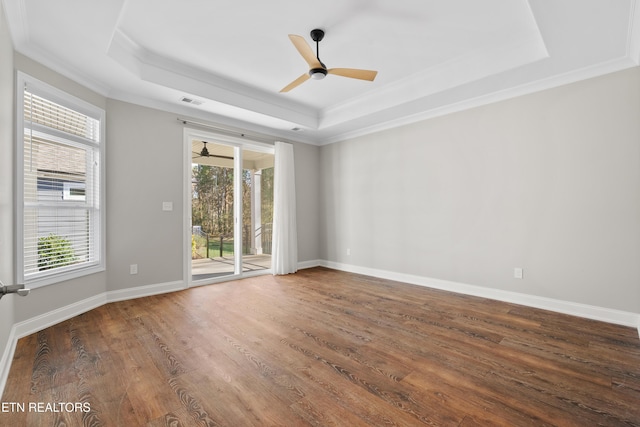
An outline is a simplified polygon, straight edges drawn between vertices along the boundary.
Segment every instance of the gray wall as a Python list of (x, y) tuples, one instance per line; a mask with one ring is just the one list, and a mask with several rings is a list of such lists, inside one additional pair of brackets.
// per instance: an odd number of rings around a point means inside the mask
[[(13, 235), (13, 161), (14, 157), (13, 142), (13, 101), (14, 97), (13, 58), (13, 49), (2, 6), (0, 8), (0, 280), (7, 285), (12, 284), (14, 276)], [(13, 322), (13, 296), (8, 296), (0, 299), (0, 358), (6, 346)]]
[[(183, 129), (176, 119), (176, 115), (109, 99), (107, 113), (107, 253), (109, 290), (119, 290), (139, 286), (181, 281), (183, 277), (183, 213), (182, 209), (183, 191)], [(162, 211), (162, 201), (173, 202), (174, 209), (170, 212)], [(138, 275), (129, 275), (129, 264), (138, 264)]]
[(298, 262), (320, 260), (320, 234), (320, 147), (299, 143), (294, 145), (294, 154), (296, 181), (296, 189), (298, 246)]
[[(498, 289), (640, 313), (640, 100), (640, 68), (625, 71), (326, 146), (321, 149), (321, 184), (322, 198), (321, 257), (330, 261)], [(524, 280), (513, 279), (513, 267), (524, 267)]]

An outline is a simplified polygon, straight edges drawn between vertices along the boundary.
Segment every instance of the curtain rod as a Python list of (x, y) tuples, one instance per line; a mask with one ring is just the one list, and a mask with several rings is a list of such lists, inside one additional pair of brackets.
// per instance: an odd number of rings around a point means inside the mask
[(186, 125), (189, 124), (196, 125), (214, 130), (218, 132), (232, 136), (238, 136), (242, 138), (248, 138), (255, 141), (273, 144), (277, 138), (269, 138), (261, 137), (245, 133), (239, 131), (235, 131), (215, 126), (211, 124), (184, 119), (179, 117), (176, 119)]

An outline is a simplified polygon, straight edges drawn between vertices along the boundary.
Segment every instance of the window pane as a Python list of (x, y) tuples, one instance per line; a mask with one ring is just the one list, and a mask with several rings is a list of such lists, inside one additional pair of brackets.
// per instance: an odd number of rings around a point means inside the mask
[(98, 142), (100, 133), (99, 120), (94, 119), (83, 114), (62, 106), (31, 93), (25, 91), (24, 106), (24, 113), (25, 123), (35, 123), (73, 135), (88, 139), (92, 141)]
[(92, 210), (79, 208), (66, 209), (62, 208), (25, 208), (24, 235), (24, 275), (31, 275), (40, 271), (49, 270), (53, 268), (97, 262), (97, 252), (93, 249), (96, 244), (92, 227)]
[[(101, 264), (101, 218), (99, 196), (100, 121), (72, 109), (46, 99), (47, 95), (38, 90), (38, 96), (25, 90), (23, 116), (24, 134), (22, 141), (23, 166), (22, 213), (22, 236), (23, 278), (26, 282), (47, 277), (47, 283), (52, 283), (51, 279), (70, 272)], [(59, 93), (54, 98), (63, 101), (67, 98)], [(75, 104), (70, 98), (70, 105)]]
[(86, 190), (88, 154), (91, 150), (85, 147), (76, 147), (37, 137), (31, 137), (27, 134), (24, 141), (24, 149), (25, 203), (36, 202), (59, 202), (73, 199), (65, 198), (65, 193), (70, 193), (72, 188)]

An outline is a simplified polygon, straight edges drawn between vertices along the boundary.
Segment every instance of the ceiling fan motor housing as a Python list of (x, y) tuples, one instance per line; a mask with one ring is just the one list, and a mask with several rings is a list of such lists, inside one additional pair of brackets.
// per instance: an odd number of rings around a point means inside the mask
[(314, 68), (309, 71), (309, 74), (312, 79), (319, 80), (323, 79), (327, 74), (327, 70), (323, 68)]

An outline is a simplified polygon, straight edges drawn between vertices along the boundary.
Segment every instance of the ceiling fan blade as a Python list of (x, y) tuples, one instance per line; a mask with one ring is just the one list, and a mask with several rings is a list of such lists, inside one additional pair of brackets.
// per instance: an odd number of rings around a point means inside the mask
[(286, 92), (287, 92), (298, 86), (309, 79), (310, 79), (310, 74), (306, 73), (302, 75), (285, 87), (280, 91), (281, 93)]
[(374, 80), (377, 74), (377, 71), (356, 69), (344, 68), (333, 68), (327, 70), (327, 73), (335, 75), (363, 80), (372, 81)]
[(298, 51), (302, 56), (311, 68), (324, 68), (320, 62), (310, 46), (302, 36), (294, 35), (289, 34), (289, 37), (292, 42)]
[(214, 155), (209, 155), (208, 157), (220, 158), (221, 159), (234, 160), (234, 157), (230, 156), (218, 155), (212, 154)]

